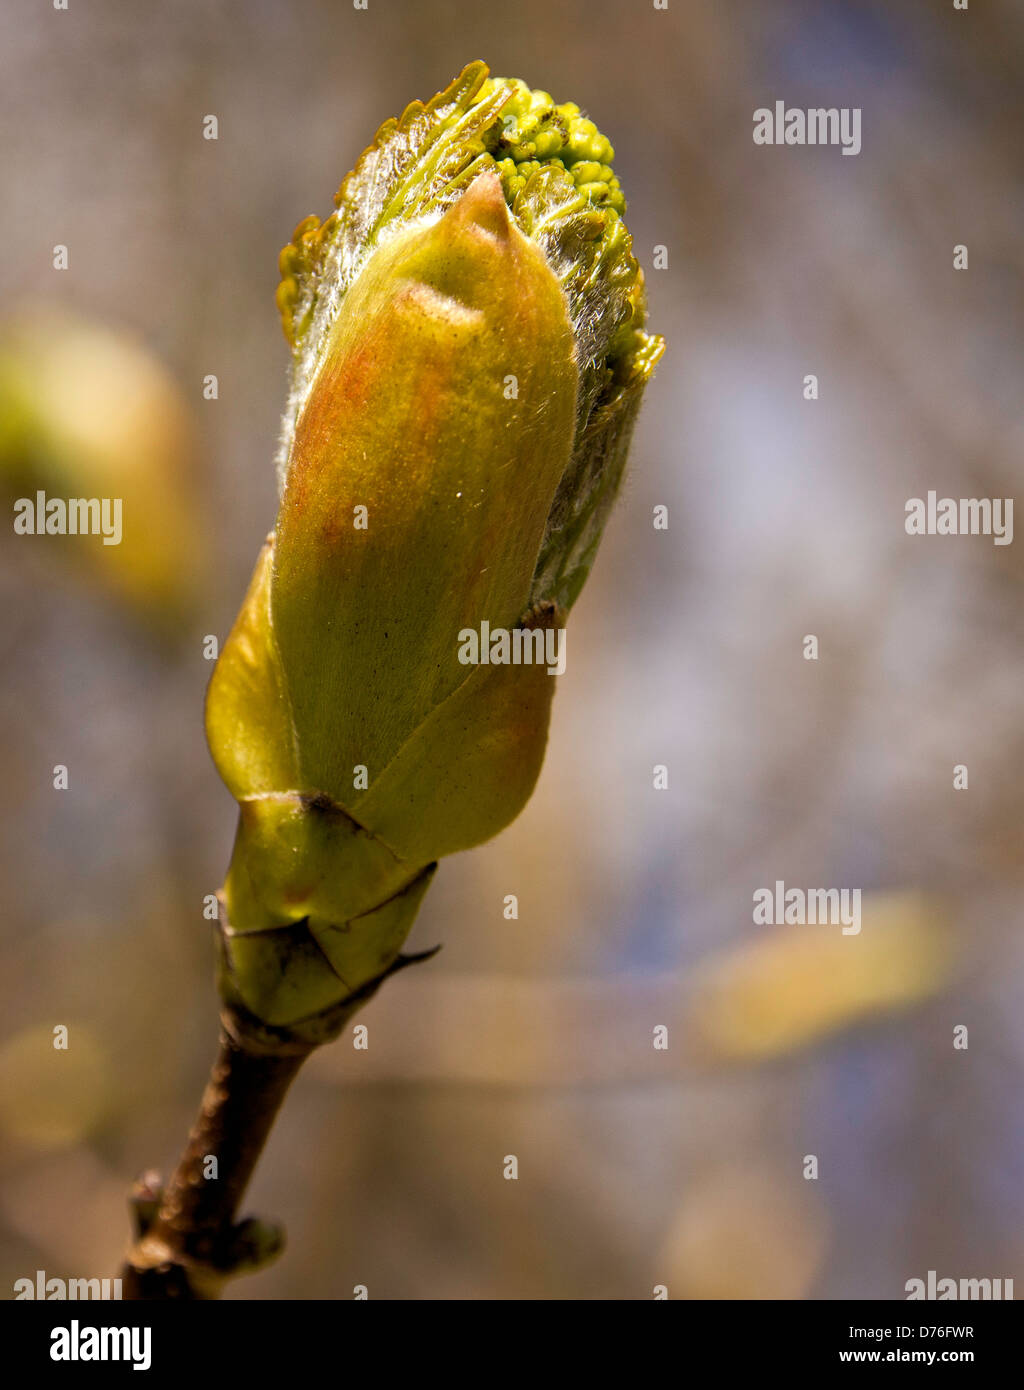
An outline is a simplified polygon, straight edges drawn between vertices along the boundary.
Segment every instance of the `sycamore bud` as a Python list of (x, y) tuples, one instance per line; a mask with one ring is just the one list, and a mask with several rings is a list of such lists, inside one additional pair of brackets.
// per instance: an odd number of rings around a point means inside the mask
[[(620, 215), (624, 207), (608, 143), (579, 112), (515, 81), (488, 80), (485, 65), (475, 62), (444, 92), (385, 124), (337, 195), (337, 211), (323, 224), (307, 218), (282, 254), (279, 306), (295, 359), (279, 457), (280, 511), (207, 695), (207, 731), (218, 770), (240, 805), (239, 831), (222, 899), (222, 989), (233, 1010), (278, 1035), (320, 1039), (393, 968), (438, 858), (489, 839), (518, 815), (533, 789), (543, 758), (554, 678), (536, 655), (557, 634), (586, 577), (622, 474), (639, 396), (664, 345), (644, 333), (643, 281)], [(518, 664), (466, 664), (467, 633), (507, 631), (523, 658)]]

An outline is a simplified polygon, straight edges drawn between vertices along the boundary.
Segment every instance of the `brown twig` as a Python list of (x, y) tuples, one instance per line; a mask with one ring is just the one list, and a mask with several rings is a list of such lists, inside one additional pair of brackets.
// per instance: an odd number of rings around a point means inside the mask
[[(395, 957), (382, 972), (330, 1008), (289, 1026), (267, 1025), (248, 1011), (240, 999), (224, 1003), (219, 1053), (212, 1069), (187, 1146), (169, 1183), (161, 1190), (158, 1175), (148, 1173), (135, 1184), (132, 1201), (136, 1237), (121, 1272), (123, 1298), (135, 1300), (217, 1299), (227, 1279), (262, 1268), (280, 1253), (284, 1240), (281, 1229), (253, 1218), (237, 1223), (237, 1211), (286, 1093), (306, 1058), (319, 1046), (333, 1041), (353, 1014), (371, 999), (385, 979), (413, 964), (430, 959), (439, 947)], [(221, 931), (228, 925), (222, 900)]]
[(187, 1146), (166, 1188), (160, 1193), (150, 1175), (137, 1185), (133, 1200), (137, 1236), (122, 1271), (123, 1297), (131, 1299), (216, 1299), (226, 1279), (262, 1266), (279, 1253), (284, 1240), (279, 1230), (254, 1220), (236, 1224), (237, 1210), (287, 1091), (313, 1046), (295, 1046), (281, 1054), (253, 1051), (224, 1028), (219, 1048)]

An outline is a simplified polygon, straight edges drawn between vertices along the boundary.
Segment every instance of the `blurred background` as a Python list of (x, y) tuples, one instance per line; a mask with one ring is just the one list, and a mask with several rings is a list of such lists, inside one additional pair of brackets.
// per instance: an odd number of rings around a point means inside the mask
[[(1024, 8), (1010, 0), (954, 11), (951, 0), (732, 0), (732, 4), (519, 0), (512, 17), (467, 0), (315, 0), (50, 6), (18, 0), (5, 8), (0, 64), (4, 183), (0, 207), (0, 469), (5, 505), (36, 490), (122, 496), (148, 522), (143, 547), (2, 535), (0, 1182), (0, 1297), (21, 1277), (113, 1275), (127, 1236), (126, 1189), (143, 1167), (169, 1169), (183, 1144), (216, 1042), (211, 926), (201, 909), (226, 868), (236, 813), (203, 744), (204, 636), (226, 637), (275, 507), (273, 458), (288, 357), (274, 306), (277, 252), (302, 216), (328, 213), (335, 188), (383, 119), (432, 94), (473, 57), (585, 108), (612, 139), (656, 329), (669, 343), (639, 423), (627, 487), (574, 618), (541, 784), (522, 817), (492, 844), (443, 863), (409, 944), (444, 951), (389, 984), (365, 1012), (370, 1050), (342, 1041), (315, 1057), (290, 1098), (250, 1191), (249, 1209), (284, 1220), (291, 1243), (277, 1266), (231, 1287), (231, 1298), (430, 1298), (650, 1298), (660, 1284), (675, 1298), (901, 1298), (910, 1277), (1015, 1277), (1024, 1289), (1024, 939), (1023, 549), (984, 537), (908, 538), (903, 506), (914, 495), (1013, 497), (1021, 477)], [(752, 114), (775, 103), (863, 108), (863, 152), (754, 146)], [(751, 894), (775, 883), (864, 889), (863, 931), (754, 926)], [(68, 1051), (53, 1051), (54, 1026), (70, 1028)], [(820, 399), (804, 400), (805, 374), (818, 375)]]

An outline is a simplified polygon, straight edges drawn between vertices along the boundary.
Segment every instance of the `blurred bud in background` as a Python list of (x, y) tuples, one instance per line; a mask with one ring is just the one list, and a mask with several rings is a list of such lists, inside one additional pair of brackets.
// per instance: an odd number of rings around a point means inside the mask
[[(82, 574), (88, 574), (153, 628), (168, 634), (182, 622), (194, 603), (204, 570), (204, 518), (195, 474), (196, 444), (188, 407), (179, 388), (159, 360), (129, 333), (53, 308), (41, 312), (17, 313), (0, 326), (0, 482), (8, 505), (30, 502), (33, 530), (19, 536), (19, 544), (64, 558)], [(53, 527), (40, 545), (47, 501), (96, 498), (119, 523), (106, 544), (101, 534), (62, 534)]]
[(656, 1271), (672, 1298), (704, 1300), (799, 1299), (808, 1297), (830, 1243), (827, 1220), (821, 1202), (795, 1169), (790, 1177), (760, 1160), (748, 1161), (703, 1174), (691, 1184), (672, 1219)]
[(55, 1047), (54, 1029), (44, 1023), (23, 1029), (0, 1043), (0, 1133), (5, 1141), (36, 1152), (69, 1148), (91, 1136), (105, 1119), (111, 1104), (112, 1074), (109, 1057), (91, 1029), (83, 1026), (74, 1026), (74, 1046)]
[(767, 928), (772, 934), (714, 957), (697, 973), (690, 1026), (697, 1055), (712, 1062), (752, 1062), (790, 1053), (879, 1015), (905, 1010), (937, 994), (949, 981), (954, 955), (954, 941), (949, 930), (948, 911), (939, 899), (915, 890), (869, 895), (864, 904), (865, 932), (844, 937), (837, 927), (800, 925)]

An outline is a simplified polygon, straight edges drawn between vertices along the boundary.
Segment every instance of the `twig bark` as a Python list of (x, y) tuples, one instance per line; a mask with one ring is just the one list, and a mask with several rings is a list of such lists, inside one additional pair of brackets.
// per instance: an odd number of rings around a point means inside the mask
[[(318, 1047), (334, 1040), (353, 1014), (371, 999), (385, 979), (413, 964), (430, 959), (440, 947), (395, 958), (378, 975), (328, 1009), (292, 1025), (278, 1027), (264, 1023), (237, 1001), (223, 1003), (219, 1054), (213, 1066), (187, 1146), (167, 1186), (161, 1189), (158, 1174), (145, 1174), (135, 1185), (132, 1201), (136, 1237), (121, 1271), (123, 1297), (132, 1300), (217, 1299), (227, 1280), (259, 1269), (279, 1255), (285, 1241), (281, 1229), (253, 1218), (237, 1223), (237, 1211), (286, 1093), (306, 1058)], [(222, 899), (222, 928), (227, 923)]]
[(254, 1220), (236, 1224), (237, 1210), (288, 1088), (313, 1047), (295, 1046), (282, 1054), (252, 1051), (225, 1029), (221, 1033), (219, 1054), (214, 1064), (186, 1148), (165, 1190), (159, 1191), (150, 1177), (136, 1187), (134, 1205), (137, 1237), (122, 1271), (123, 1296), (130, 1299), (216, 1299), (227, 1279), (265, 1264), (279, 1252), (284, 1241), (279, 1231)]

